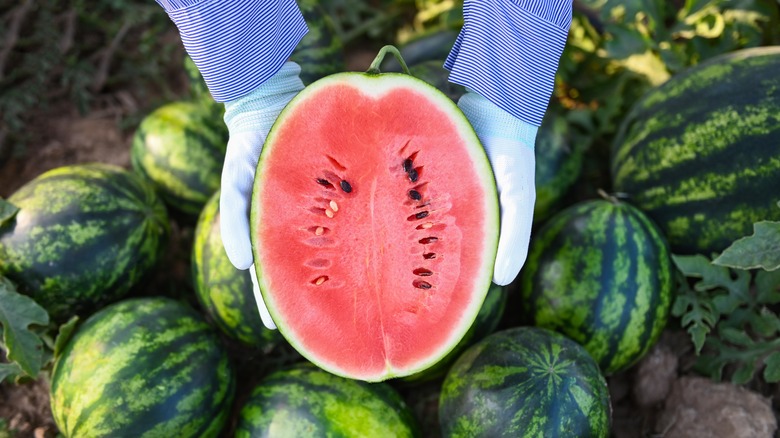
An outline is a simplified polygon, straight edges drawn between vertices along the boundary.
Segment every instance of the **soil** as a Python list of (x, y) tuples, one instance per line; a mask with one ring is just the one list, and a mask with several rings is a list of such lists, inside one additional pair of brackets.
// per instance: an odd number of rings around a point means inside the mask
[[(658, 344), (641, 362), (627, 371), (608, 378), (613, 410), (613, 436), (617, 438), (650, 437), (738, 436), (771, 437), (776, 433), (777, 426), (770, 399), (741, 387), (715, 383), (695, 377), (691, 371), (692, 353), (686, 334), (669, 329), (665, 332)], [(124, 121), (150, 109), (151, 100), (139, 101), (130, 92), (120, 91), (103, 98), (103, 103), (85, 115), (65, 101), (32, 115), (30, 139), (20, 153), (0, 162), (0, 196), (7, 197), (23, 184), (47, 170), (64, 165), (89, 162), (104, 162), (130, 168), (129, 153), (133, 129), (122, 127)], [(47, 380), (43, 378), (36, 381), (0, 384), (0, 437), (53, 437), (58, 432), (50, 414)], [(193, 224), (175, 222), (164, 270), (157, 272), (144, 286), (149, 293), (190, 290), (189, 267), (189, 247), (192, 241)], [(439, 437), (437, 411), (439, 381), (415, 388), (397, 387), (420, 419), (424, 437)], [(240, 347), (233, 345), (230, 350), (240, 364), (239, 375), (243, 381), (235, 406), (236, 410), (259, 375), (250, 355)], [(377, 52), (372, 48), (354, 51), (348, 59), (348, 70), (365, 70)], [(279, 363), (296, 359), (291, 351), (276, 351), (274, 362)]]

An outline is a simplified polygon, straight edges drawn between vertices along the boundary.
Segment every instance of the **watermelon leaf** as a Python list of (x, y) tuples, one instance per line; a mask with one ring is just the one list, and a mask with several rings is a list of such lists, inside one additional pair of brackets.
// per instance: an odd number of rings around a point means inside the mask
[(46, 360), (44, 353), (43, 343), (39, 335), (30, 330), (31, 325), (46, 326), (49, 322), (49, 314), (32, 299), (17, 292), (15, 286), (7, 279), (0, 277), (0, 326), (2, 326), (2, 345), (6, 351), (6, 355), (9, 361), (16, 363), (23, 372), (31, 377), (35, 377), (44, 365)]
[(780, 268), (780, 222), (761, 221), (754, 224), (754, 231), (752, 235), (740, 239), (724, 250), (722, 254), (712, 262), (717, 265), (741, 269), (752, 269), (761, 268), (768, 271), (773, 271)]
[(765, 367), (763, 375), (766, 382), (771, 383), (775, 383), (780, 381), (780, 350), (772, 353), (764, 359)]
[(8, 221), (9, 221), (15, 217), (19, 210), (19, 208), (5, 200), (0, 197), (0, 226), (4, 225)]
[(18, 364), (14, 363), (0, 363), (0, 384), (6, 379), (14, 379), (19, 376), (24, 375), (24, 374)]
[(75, 332), (79, 322), (79, 316), (73, 316), (72, 318), (62, 325), (59, 328), (58, 334), (54, 342), (53, 350), (55, 359), (59, 356)]

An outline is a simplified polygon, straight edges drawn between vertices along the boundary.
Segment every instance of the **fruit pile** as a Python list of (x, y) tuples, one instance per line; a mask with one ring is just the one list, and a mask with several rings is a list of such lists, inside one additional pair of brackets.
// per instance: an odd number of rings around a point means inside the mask
[[(609, 158), (614, 195), (580, 196), (576, 187), (584, 170), (584, 149), (573, 143), (572, 128), (554, 101), (537, 137), (535, 227), (527, 261), (513, 286), (490, 285), (498, 219), (492, 173), (481, 149), (453, 103), (466, 90), (447, 82), (441, 59), (457, 34), (453, 30), (423, 36), (400, 49), (409, 69), (388, 59), (377, 68), (386, 73), (347, 74), (335, 29), (314, 1), (300, 3), (312, 30), (293, 55), (304, 71), (307, 88), (288, 108), (272, 131), (260, 161), (253, 202), (252, 230), (261, 289), (280, 330), (266, 330), (258, 315), (249, 272), (236, 270), (226, 256), (220, 236), (219, 183), (228, 138), (221, 105), (213, 103), (191, 59), (184, 62), (194, 99), (173, 102), (151, 112), (138, 126), (131, 146), (132, 170), (95, 163), (62, 167), (40, 175), (0, 203), (0, 327), (7, 360), (0, 363), (0, 381), (50, 371), (52, 416), (65, 437), (370, 436), (610, 436), (612, 408), (606, 378), (636, 365), (656, 343), (669, 321), (679, 273), (671, 255), (720, 252), (762, 220), (779, 221), (780, 153), (780, 46), (742, 50), (716, 57), (680, 73), (646, 93), (622, 121)], [(149, 276), (163, 271), (172, 227), (191, 228), (191, 291), (150, 290)], [(356, 108), (342, 108), (327, 87), (339, 87), (340, 96), (351, 85), (367, 90), (398, 87), (412, 97), (376, 112), (357, 94), (347, 102)], [(32, 326), (59, 332), (48, 359)], [(314, 155), (306, 138), (347, 139)], [(360, 148), (370, 141), (390, 145), (375, 157)], [(282, 160), (274, 150), (297, 147), (294, 159)], [(363, 301), (350, 294), (359, 287), (376, 294)], [(358, 132), (352, 123), (332, 123), (337, 116), (361, 121)], [(433, 408), (418, 405), (433, 387)], [(363, 265), (367, 253), (390, 255)], [(429, 138), (447, 139), (445, 152)], [(355, 283), (338, 283), (351, 272)], [(319, 107), (322, 121), (310, 116)]]

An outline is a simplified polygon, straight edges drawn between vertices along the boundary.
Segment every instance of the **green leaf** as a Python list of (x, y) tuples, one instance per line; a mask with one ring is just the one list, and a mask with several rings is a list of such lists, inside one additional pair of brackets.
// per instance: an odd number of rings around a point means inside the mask
[(773, 352), (764, 359), (765, 368), (763, 372), (764, 380), (768, 383), (775, 383), (780, 381), (780, 352)]
[(721, 338), (725, 341), (741, 346), (749, 346), (754, 342), (744, 331), (735, 328), (727, 327), (721, 327), (719, 334)]
[(32, 299), (17, 292), (13, 284), (7, 279), (0, 277), (0, 324), (3, 328), (3, 342), (7, 352), (6, 356), (10, 362), (18, 364), (22, 371), (32, 377), (36, 377), (44, 363), (43, 344), (39, 336), (29, 329), (33, 325), (46, 326), (49, 322), (48, 313)]
[(13, 379), (19, 376), (24, 374), (18, 364), (14, 363), (0, 363), (0, 384), (6, 379)]
[(8, 221), (15, 217), (19, 210), (19, 208), (5, 200), (0, 197), (0, 226), (4, 225)]
[(55, 359), (58, 357), (74, 334), (79, 322), (79, 316), (74, 316), (68, 321), (59, 327), (59, 331), (54, 343), (54, 355)]
[(757, 271), (754, 280), (756, 291), (756, 300), (762, 304), (775, 304), (780, 303), (780, 270), (770, 271)]
[(745, 362), (740, 365), (735, 371), (732, 376), (731, 380), (733, 384), (742, 385), (748, 383), (752, 379), (755, 372), (755, 365), (751, 362)]
[(649, 48), (649, 44), (647, 40), (637, 29), (624, 25), (617, 25), (611, 24), (604, 27), (610, 37), (605, 41), (604, 46), (608, 57), (614, 59), (624, 59), (632, 55), (644, 53)]
[(769, 271), (777, 270), (780, 266), (780, 222), (763, 221), (754, 224), (754, 233), (750, 236), (739, 239), (730, 246), (718, 257), (712, 262), (717, 265), (746, 270), (760, 268)]

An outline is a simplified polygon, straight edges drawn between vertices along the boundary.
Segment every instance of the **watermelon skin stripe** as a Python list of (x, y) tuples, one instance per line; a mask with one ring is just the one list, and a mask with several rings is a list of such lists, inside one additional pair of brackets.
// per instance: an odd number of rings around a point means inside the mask
[(166, 204), (190, 216), (197, 216), (207, 201), (219, 187), (222, 167), (225, 156), (228, 138), (227, 128), (222, 119), (224, 109), (222, 105), (214, 105), (195, 102), (180, 101), (167, 104), (157, 109), (144, 118), (135, 133), (131, 149), (131, 163), (134, 171), (153, 184)]
[(201, 212), (195, 232), (192, 256), (192, 278), (198, 300), (210, 318), (223, 333), (252, 347), (267, 349), (283, 340), (279, 332), (266, 329), (260, 318), (255, 301), (249, 270), (240, 271), (234, 267), (226, 254), (221, 237), (219, 207), (219, 191), (212, 197)]
[(0, 230), (0, 270), (45, 308), (56, 321), (120, 298), (156, 264), (169, 236), (168, 216), (164, 206), (152, 188), (133, 174), (118, 167), (100, 164), (90, 164), (60, 168), (48, 172), (29, 182), (10, 197), (8, 201), (21, 208), (13, 224)]
[(215, 333), (199, 315), (181, 303), (165, 298), (144, 298), (124, 301), (105, 308), (87, 320), (57, 359), (52, 375), (51, 395), (52, 411), (57, 425), (66, 436), (113, 437), (218, 437), (227, 419), (235, 388), (232, 366)]
[(649, 215), (663, 230), (676, 253), (718, 253), (735, 240), (751, 233), (753, 222), (764, 220), (780, 220), (777, 190), (780, 185), (780, 74), (780, 46), (744, 50), (721, 56), (679, 74), (644, 96), (633, 108), (622, 124), (613, 146), (611, 166), (614, 190), (628, 194), (630, 201)]
[(610, 422), (610, 404), (607, 385), (595, 362), (581, 346), (558, 333), (534, 327), (520, 327), (495, 333), (470, 348), (455, 363), (444, 381), (440, 401), (440, 421), (443, 437), (554, 437), (565, 436), (588, 437), (608, 437)]
[(611, 374), (628, 368), (646, 354), (660, 335), (667, 321), (673, 286), (673, 267), (666, 242), (657, 227), (642, 213), (628, 204), (594, 200), (578, 204), (560, 212), (534, 236), (527, 263), (521, 278), (523, 319), (530, 324), (558, 331), (583, 345), (597, 361), (604, 373)]
[(370, 436), (393, 437), (410, 437), (419, 436), (419, 425), (398, 393), (386, 383), (368, 383), (332, 375), (309, 364), (305, 364), (273, 373), (256, 386), (241, 411), (236, 438), (245, 438), (274, 435), (280, 433), (286, 436), (316, 436), (359, 437)]

